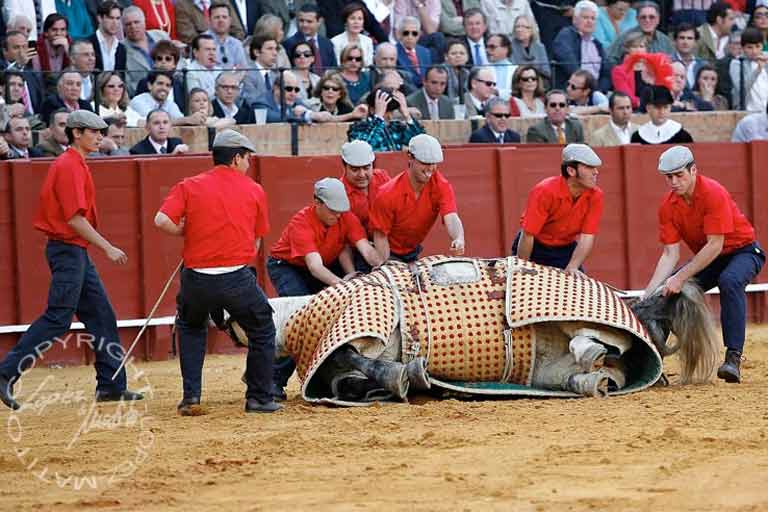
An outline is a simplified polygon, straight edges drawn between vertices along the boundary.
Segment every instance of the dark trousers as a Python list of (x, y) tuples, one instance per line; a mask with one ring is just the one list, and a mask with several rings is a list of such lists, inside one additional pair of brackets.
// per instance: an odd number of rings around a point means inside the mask
[(390, 251), (390, 259), (392, 259), (406, 263), (410, 263), (415, 262), (418, 258), (423, 249), (421, 245), (417, 245), (417, 247), (412, 251), (408, 253), (404, 254), (396, 254)]
[[(574, 242), (568, 245), (559, 247), (549, 246), (534, 240), (533, 250), (530, 257), (530, 261), (539, 264), (558, 268), (565, 269), (570, 261), (577, 244), (578, 243)], [(516, 256), (521, 234), (519, 231), (512, 245), (511, 254)], [(583, 266), (579, 268), (583, 272)]]
[(113, 382), (112, 377), (123, 360), (124, 351), (119, 338), (115, 314), (99, 276), (85, 248), (59, 241), (49, 240), (46, 246), (46, 256), (52, 276), (46, 311), (30, 327), (0, 364), (0, 375), (14, 383), (31, 364), (54, 343), (78, 343), (67, 339), (58, 340), (69, 330), (74, 314), (85, 324), (86, 329), (95, 339), (89, 343), (94, 352), (97, 381), (97, 391), (110, 392), (119, 392), (126, 389), (126, 371), (122, 369)]
[(272, 400), (272, 362), (274, 358), (275, 328), (272, 317), (272, 310), (264, 293), (258, 285), (255, 273), (246, 267), (235, 271), (218, 275), (203, 274), (190, 269), (183, 269), (181, 279), (181, 289), (177, 299), (178, 317), (176, 323), (179, 334), (179, 350), (184, 398), (201, 397), (202, 371), (205, 356), (209, 311), (225, 308), (244, 330), (248, 338), (245, 378), (247, 388), (246, 398), (267, 402)]
[(765, 254), (757, 241), (730, 254), (719, 256), (693, 277), (704, 290), (708, 290), (716, 286), (720, 288), (721, 325), (724, 344), (729, 349), (742, 353), (745, 339), (746, 309), (746, 285), (761, 271), (766, 259)]

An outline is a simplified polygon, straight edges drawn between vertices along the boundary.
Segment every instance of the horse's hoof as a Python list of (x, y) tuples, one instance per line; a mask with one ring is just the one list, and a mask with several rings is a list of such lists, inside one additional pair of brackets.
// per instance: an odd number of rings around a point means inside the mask
[(406, 368), (409, 382), (411, 387), (416, 390), (427, 390), (431, 388), (431, 386), (426, 369), (426, 359), (422, 357), (418, 357), (407, 363)]
[(592, 373), (582, 374), (575, 374), (568, 378), (568, 390), (585, 396), (600, 398), (604, 398), (608, 396), (608, 375), (602, 371), (597, 371)]

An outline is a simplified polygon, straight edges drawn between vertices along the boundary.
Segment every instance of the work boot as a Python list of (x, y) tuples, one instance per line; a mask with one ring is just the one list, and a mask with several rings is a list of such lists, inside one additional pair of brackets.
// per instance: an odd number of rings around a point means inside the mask
[(725, 361), (719, 368), (717, 372), (718, 377), (728, 383), (741, 383), (740, 371), (741, 353), (735, 350), (727, 349), (725, 356)]
[(13, 397), (13, 388), (9, 381), (5, 378), (0, 376), (0, 400), (8, 407), (13, 410), (18, 410), (21, 406)]
[(199, 416), (204, 414), (204, 411), (200, 404), (200, 397), (188, 397), (190, 398), (185, 398), (179, 403), (177, 407), (177, 411), (180, 416)]
[(121, 391), (97, 391), (95, 397), (97, 402), (133, 401), (143, 400), (144, 396), (140, 393), (127, 390)]
[(278, 403), (274, 401), (262, 402), (256, 399), (247, 399), (245, 406), (245, 413), (273, 413), (281, 410), (284, 407)]

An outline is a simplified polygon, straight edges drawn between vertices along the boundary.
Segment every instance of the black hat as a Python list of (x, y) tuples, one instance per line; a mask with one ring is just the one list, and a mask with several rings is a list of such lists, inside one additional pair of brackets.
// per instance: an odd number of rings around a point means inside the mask
[(660, 85), (654, 85), (647, 89), (644, 96), (645, 104), (648, 105), (661, 106), (674, 104), (674, 101), (671, 92), (667, 87)]

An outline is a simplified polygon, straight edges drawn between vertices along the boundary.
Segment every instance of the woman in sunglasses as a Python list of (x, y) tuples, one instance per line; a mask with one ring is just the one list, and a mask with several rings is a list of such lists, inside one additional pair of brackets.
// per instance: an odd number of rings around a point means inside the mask
[(334, 116), (335, 122), (346, 122), (364, 118), (367, 114), (367, 105), (360, 105), (353, 107), (349, 101), (347, 91), (343, 81), (337, 74), (328, 74), (319, 80), (314, 91), (314, 98), (317, 102), (318, 106), (316, 110), (320, 112), (327, 112)]
[(98, 114), (104, 119), (111, 118), (125, 122), (128, 126), (135, 127), (140, 117), (129, 105), (129, 101), (124, 82), (119, 74), (113, 71), (107, 71), (100, 73), (96, 81), (98, 93)]
[(343, 50), (351, 45), (357, 45), (362, 53), (364, 67), (370, 66), (373, 61), (374, 50), (373, 45), (373, 40), (363, 33), (365, 21), (365, 11), (363, 5), (356, 2), (352, 2), (345, 6), (342, 11), (342, 18), (344, 22), (345, 31), (331, 38), (337, 60), (343, 64)]
[(341, 53), (340, 60), (342, 68), (340, 74), (347, 88), (350, 100), (352, 104), (356, 105), (359, 101), (371, 88), (371, 80), (369, 72), (363, 70), (363, 51), (359, 46), (354, 44), (344, 48)]
[(536, 67), (532, 65), (522, 65), (517, 68), (512, 80), (512, 96), (510, 100), (510, 106), (513, 113), (517, 110), (521, 117), (544, 117), (546, 113), (544, 101), (544, 90), (541, 77)]
[(299, 97), (305, 101), (313, 96), (313, 91), (320, 80), (319, 76), (311, 72), (311, 68), (314, 63), (314, 54), (310, 45), (306, 42), (299, 42), (293, 49), (291, 53), (291, 58), (292, 70), (299, 80), (299, 85), (301, 89)]

